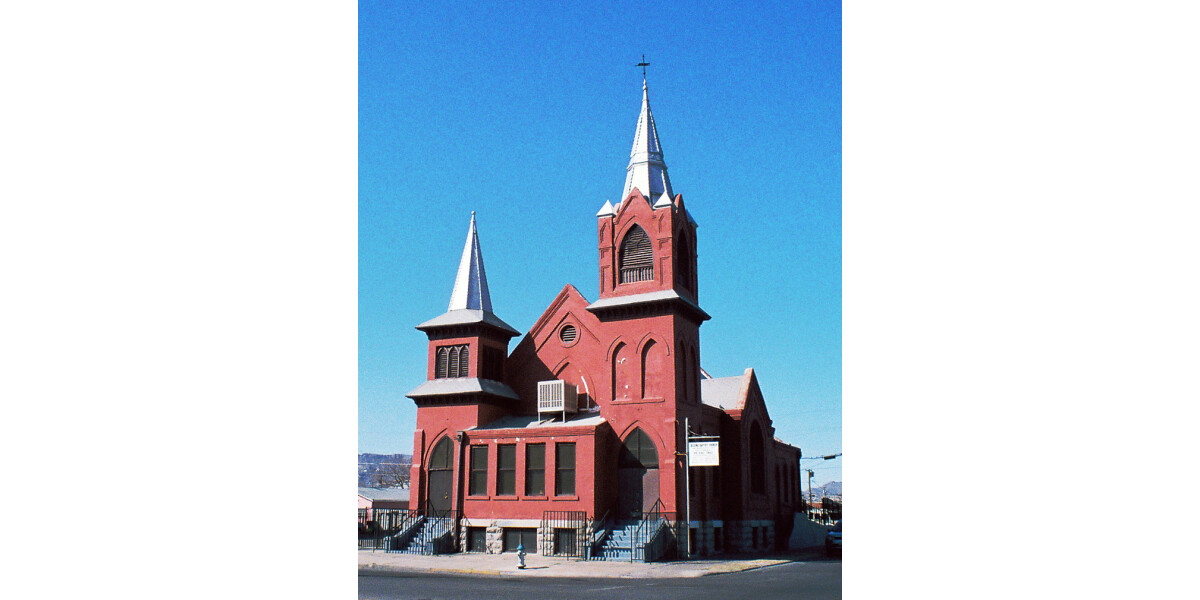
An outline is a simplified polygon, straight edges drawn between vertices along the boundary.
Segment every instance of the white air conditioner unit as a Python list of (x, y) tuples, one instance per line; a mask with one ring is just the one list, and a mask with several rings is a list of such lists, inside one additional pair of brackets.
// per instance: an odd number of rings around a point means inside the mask
[(578, 412), (577, 387), (562, 380), (538, 382), (538, 410), (539, 414), (543, 413), (558, 412), (565, 414)]

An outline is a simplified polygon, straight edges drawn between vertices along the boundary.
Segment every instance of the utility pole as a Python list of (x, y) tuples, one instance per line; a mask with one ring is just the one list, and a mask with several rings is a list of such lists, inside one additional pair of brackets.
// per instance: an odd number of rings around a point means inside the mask
[(814, 475), (814, 471), (811, 469), (807, 469), (808, 479), (808, 516), (811, 521), (813, 511), (812, 498), (811, 480)]

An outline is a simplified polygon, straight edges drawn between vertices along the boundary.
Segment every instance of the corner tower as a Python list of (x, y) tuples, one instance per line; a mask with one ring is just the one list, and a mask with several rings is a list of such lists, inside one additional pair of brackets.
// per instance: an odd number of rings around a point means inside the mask
[(676, 194), (669, 179), (657, 128), (649, 103), (648, 86), (643, 79), (642, 99), (621, 200), (615, 207), (607, 201), (598, 213), (599, 298), (586, 308), (605, 325), (607, 348), (602, 359), (609, 376), (602, 386), (608, 395), (601, 399), (602, 410), (624, 449), (617, 462), (618, 513), (623, 519), (649, 509), (660, 499), (667, 511), (683, 510), (683, 466), (678, 453), (684, 448), (683, 427), (686, 418), (696, 422), (700, 415), (699, 326), (711, 317), (699, 307), (696, 273), (696, 223), (690, 218), (681, 194)]

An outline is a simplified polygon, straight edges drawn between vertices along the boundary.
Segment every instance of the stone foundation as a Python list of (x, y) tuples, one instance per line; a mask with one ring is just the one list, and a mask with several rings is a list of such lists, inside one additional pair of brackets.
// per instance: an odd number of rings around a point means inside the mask
[(725, 552), (764, 552), (773, 550), (775, 543), (775, 524), (773, 520), (748, 520), (744, 521), (726, 521), (724, 526)]

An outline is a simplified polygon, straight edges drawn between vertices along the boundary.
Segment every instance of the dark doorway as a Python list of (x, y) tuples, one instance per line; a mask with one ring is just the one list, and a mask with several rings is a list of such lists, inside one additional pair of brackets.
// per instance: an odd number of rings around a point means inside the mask
[(428, 501), (430, 509), (437, 512), (449, 511), (451, 507), (451, 500), (453, 476), (452, 445), (448, 437), (444, 437), (435, 445), (430, 457), (428, 471)]
[(618, 511), (617, 518), (621, 520), (640, 519), (645, 511), (649, 510), (659, 498), (659, 470), (657, 450), (648, 436), (638, 427), (627, 437), (621, 449), (618, 461)]

